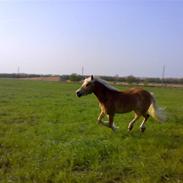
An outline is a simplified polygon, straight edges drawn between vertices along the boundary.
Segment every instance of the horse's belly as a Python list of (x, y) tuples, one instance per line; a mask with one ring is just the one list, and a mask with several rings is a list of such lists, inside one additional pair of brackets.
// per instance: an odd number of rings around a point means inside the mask
[(132, 109), (130, 105), (125, 104), (121, 102), (119, 102), (115, 104), (115, 112), (118, 113), (126, 113), (132, 111)]
[(117, 113), (127, 113), (133, 111), (131, 108), (127, 109), (129, 108), (120, 108), (119, 110), (119, 108), (114, 111)]
[(133, 106), (131, 102), (127, 102), (127, 101), (124, 102), (120, 100), (119, 99), (117, 103), (116, 101), (115, 108), (115, 112), (118, 113), (125, 113), (133, 111), (135, 109), (136, 105), (133, 104)]

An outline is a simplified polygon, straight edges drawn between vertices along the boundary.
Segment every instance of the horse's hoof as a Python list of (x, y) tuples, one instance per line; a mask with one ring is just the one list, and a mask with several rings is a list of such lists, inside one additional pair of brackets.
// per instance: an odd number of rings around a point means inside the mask
[(118, 128), (116, 126), (115, 128), (111, 128), (113, 132), (116, 132)]
[(128, 127), (128, 131), (130, 132), (132, 130), (133, 126), (129, 126), (131, 127)]
[(113, 131), (115, 131), (120, 128), (114, 124), (113, 125), (112, 127), (111, 127)]
[(96, 124), (98, 125), (102, 125), (102, 123), (97, 121)]
[(140, 128), (140, 131), (143, 133), (144, 132), (146, 128), (145, 127), (141, 127), (143, 128)]

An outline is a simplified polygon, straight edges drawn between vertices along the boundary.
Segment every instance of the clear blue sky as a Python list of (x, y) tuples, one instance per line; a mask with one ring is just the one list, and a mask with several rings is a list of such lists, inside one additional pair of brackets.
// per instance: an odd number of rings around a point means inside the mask
[(0, 73), (16, 73), (19, 66), (20, 72), (29, 73), (52, 74), (66, 74), (77, 73), (81, 74), (81, 68), (84, 67), (84, 74), (105, 75), (109, 75), (113, 76), (117, 74), (121, 76), (131, 75), (138, 76), (161, 77), (163, 65), (166, 67), (165, 74), (166, 77), (183, 77), (183, 1), (171, 0), (87, 0), (82, 0), (38, 1), (15, 0), (10, 1), (0, 1)]

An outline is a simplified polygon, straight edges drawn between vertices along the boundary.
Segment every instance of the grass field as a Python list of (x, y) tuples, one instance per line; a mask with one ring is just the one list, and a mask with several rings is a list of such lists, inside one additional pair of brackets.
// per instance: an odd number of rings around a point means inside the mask
[[(154, 93), (160, 106), (167, 107), (167, 111), (169, 119), (166, 123), (160, 124), (151, 119), (147, 122), (147, 129), (142, 135), (139, 130), (140, 121), (137, 122), (132, 132), (127, 131), (128, 122), (132, 119), (133, 115), (132, 113), (116, 115), (115, 120), (116, 124), (121, 128), (115, 133), (105, 127), (97, 126), (96, 121), (99, 112), (97, 99), (92, 95), (81, 98), (75, 97), (75, 91), (79, 86), (79, 84), (67, 83), (35, 81), (7, 80), (0, 79), (0, 182), (5, 183), (89, 183), (149, 183), (183, 183), (183, 89), (169, 88), (145, 88)], [(120, 86), (119, 89), (126, 89)]]

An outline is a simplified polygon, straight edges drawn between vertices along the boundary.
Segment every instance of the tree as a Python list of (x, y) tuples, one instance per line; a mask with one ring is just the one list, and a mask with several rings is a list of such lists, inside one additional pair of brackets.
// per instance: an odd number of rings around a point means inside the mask
[(69, 79), (72, 81), (80, 81), (82, 78), (83, 77), (75, 73), (74, 73), (70, 75)]

